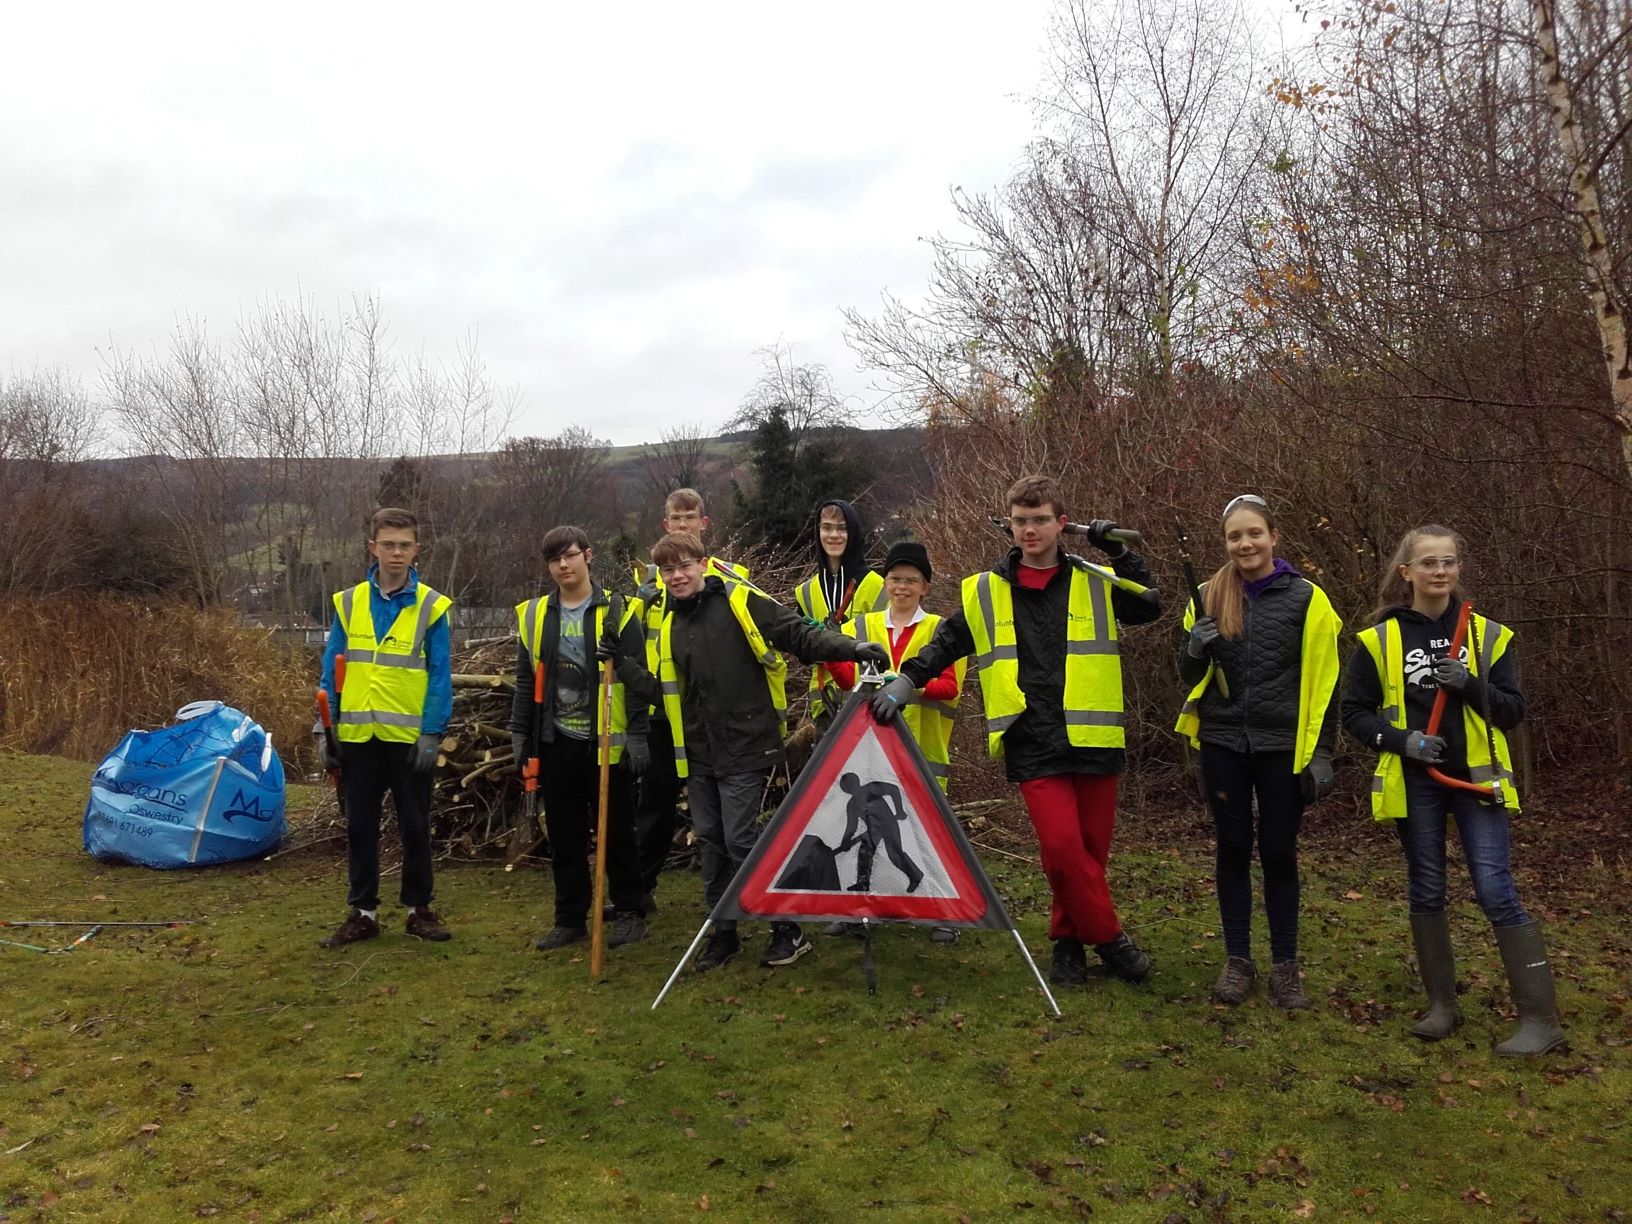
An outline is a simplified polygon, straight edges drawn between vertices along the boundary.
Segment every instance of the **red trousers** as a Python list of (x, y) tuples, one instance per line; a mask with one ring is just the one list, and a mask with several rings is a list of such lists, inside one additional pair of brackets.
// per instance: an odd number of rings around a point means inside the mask
[(1019, 788), (1039, 842), (1042, 864), (1053, 898), (1050, 939), (1073, 937), (1088, 945), (1110, 942), (1121, 932), (1109, 889), (1106, 870), (1115, 821), (1118, 775), (1061, 774), (1020, 782)]

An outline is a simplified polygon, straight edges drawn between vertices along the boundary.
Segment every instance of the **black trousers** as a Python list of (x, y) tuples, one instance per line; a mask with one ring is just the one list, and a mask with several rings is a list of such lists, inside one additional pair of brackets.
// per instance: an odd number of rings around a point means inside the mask
[[(589, 859), (590, 838), (598, 820), (599, 778), (596, 742), (557, 735), (553, 741), (540, 744), (540, 795), (543, 803), (555, 889), (555, 923), (560, 927), (586, 928), (594, 894)], [(638, 913), (642, 894), (630, 781), (621, 764), (613, 764), (610, 773), (607, 844), (607, 875), (614, 909)]]
[(635, 816), (636, 833), (639, 845), (640, 875), (643, 892), (653, 892), (672, 846), (677, 824), (677, 805), (682, 783), (677, 773), (672, 732), (667, 720), (655, 711), (650, 719), (648, 742), (651, 760), (639, 783), (639, 796)]
[[(1264, 907), (1269, 928), (1272, 958), (1277, 962), (1296, 959), (1300, 897), (1297, 842), (1304, 806), (1298, 775), (1292, 771), (1292, 752), (1240, 753), (1203, 742), (1201, 749), (1201, 768), (1217, 836), (1215, 876), (1220, 915), (1228, 955), (1249, 958), (1252, 902), (1251, 867), (1255, 836), (1264, 879)], [(1256, 830), (1253, 798), (1257, 797)]]
[(399, 835), (404, 852), (400, 899), (406, 907), (428, 906), (434, 897), (430, 837), (430, 810), (433, 782), (432, 774), (415, 775), (409, 767), (414, 744), (371, 740), (358, 743), (341, 742), (343, 781), (347, 808), (349, 904), (360, 911), (379, 909), (379, 848), (383, 801), (388, 790), (394, 797)]

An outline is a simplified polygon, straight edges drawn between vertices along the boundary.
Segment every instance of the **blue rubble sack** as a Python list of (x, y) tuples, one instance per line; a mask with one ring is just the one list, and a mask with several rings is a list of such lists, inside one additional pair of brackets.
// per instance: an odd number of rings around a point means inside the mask
[(94, 775), (83, 823), (84, 850), (99, 859), (126, 862), (162, 869), (213, 864), (262, 855), (280, 843), (286, 831), (285, 771), (266, 731), (246, 714), (216, 700), (183, 706), (174, 725), (151, 731), (130, 731), (104, 759)]

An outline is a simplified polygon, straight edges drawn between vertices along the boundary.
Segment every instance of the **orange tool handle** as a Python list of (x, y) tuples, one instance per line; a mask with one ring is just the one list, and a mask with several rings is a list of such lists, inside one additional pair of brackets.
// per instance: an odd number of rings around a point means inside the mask
[(346, 667), (346, 657), (343, 653), (335, 657), (334, 668), (334, 682), (337, 695), (343, 694), (345, 685)]
[[(533, 699), (536, 737), (536, 720), (542, 717), (542, 710), (546, 681), (545, 664), (541, 661), (535, 664), (533, 688)], [(540, 761), (538, 755), (531, 755), (521, 769), (524, 793), (535, 793), (539, 787)]]
[(329, 696), (328, 692), (320, 686), (316, 691), (316, 704), (321, 725), (325, 731), (332, 733), (333, 725)]
[[(1499, 783), (1483, 784), (1451, 777), (1436, 767), (1428, 766), (1427, 774), (1445, 787), (1470, 791), (1483, 797), (1501, 802)], [(1448, 657), (1459, 659), (1468, 635), (1472, 608), (1471, 601), (1464, 600), (1460, 606)], [(1437, 735), (1449, 698), (1448, 690), (1441, 687), (1436, 694), (1426, 734)]]

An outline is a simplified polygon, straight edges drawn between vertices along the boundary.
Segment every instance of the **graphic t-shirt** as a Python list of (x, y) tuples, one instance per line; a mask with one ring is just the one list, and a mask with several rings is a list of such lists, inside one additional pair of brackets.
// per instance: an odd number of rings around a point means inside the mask
[(559, 605), (559, 634), (556, 653), (555, 704), (554, 725), (559, 732), (573, 738), (586, 740), (594, 736), (593, 719), (594, 670), (584, 640), (585, 613), (591, 601), (587, 598), (575, 606)]

